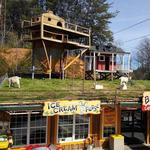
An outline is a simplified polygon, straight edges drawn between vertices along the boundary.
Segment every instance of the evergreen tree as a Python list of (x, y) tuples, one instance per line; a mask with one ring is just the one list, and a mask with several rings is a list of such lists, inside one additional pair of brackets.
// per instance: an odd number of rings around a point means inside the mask
[(55, 0), (53, 4), (51, 0), (46, 0), (48, 1), (46, 2), (51, 4), (49, 8), (53, 8), (51, 9), (55, 12), (54, 13), (64, 18), (66, 21), (84, 26), (88, 28), (91, 28), (92, 32), (92, 44), (101, 45), (108, 42), (113, 41), (113, 38), (112, 33), (109, 28), (108, 25), (110, 23), (110, 19), (116, 15), (117, 13), (118, 12), (113, 13), (109, 12), (109, 8), (111, 7), (111, 4), (108, 3), (107, 0)]

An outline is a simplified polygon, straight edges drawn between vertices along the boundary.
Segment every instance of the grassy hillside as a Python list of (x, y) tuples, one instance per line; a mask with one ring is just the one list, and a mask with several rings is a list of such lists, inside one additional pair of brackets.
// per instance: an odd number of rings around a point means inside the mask
[(41, 101), (49, 99), (53, 100), (56, 99), (102, 99), (106, 100), (115, 99), (115, 97), (123, 99), (124, 98), (136, 98), (142, 95), (144, 90), (150, 90), (150, 81), (148, 80), (135, 80), (128, 84), (128, 90), (126, 91), (122, 91), (118, 89), (120, 81), (119, 80), (109, 81), (97, 81), (97, 83), (101, 84), (105, 87), (104, 88), (103, 90), (95, 90), (94, 87), (94, 81), (88, 80), (82, 81), (84, 80), (75, 80), (68, 79), (64, 80), (56, 79), (48, 80), (50, 79), (33, 79), (35, 80), (27, 79), (21, 79), (21, 87), (19, 90), (17, 87), (13, 87), (9, 88), (8, 86), (8, 82), (6, 81), (1, 85), (0, 90), (0, 103), (7, 102), (26, 102), (30, 101), (34, 102), (37, 101)]

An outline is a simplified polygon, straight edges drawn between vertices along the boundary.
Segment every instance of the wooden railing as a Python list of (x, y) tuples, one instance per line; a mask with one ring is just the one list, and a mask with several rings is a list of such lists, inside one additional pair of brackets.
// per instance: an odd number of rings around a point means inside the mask
[(87, 34), (90, 34), (90, 29), (84, 27), (74, 24), (65, 22), (65, 28), (76, 31)]

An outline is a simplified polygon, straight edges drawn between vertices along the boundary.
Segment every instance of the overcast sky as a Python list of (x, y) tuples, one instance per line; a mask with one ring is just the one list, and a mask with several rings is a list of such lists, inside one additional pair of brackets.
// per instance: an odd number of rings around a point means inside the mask
[[(110, 21), (113, 22), (109, 25), (111, 29), (114, 33), (120, 30), (130, 26), (139, 22), (146, 19), (150, 18), (150, 0), (108, 0), (108, 2), (113, 3), (112, 6), (111, 11), (119, 11), (118, 15)], [(124, 42), (126, 41), (140, 37), (145, 35), (150, 34), (150, 20), (148, 21), (143, 23), (136, 26), (132, 28), (114, 35), (115, 42), (120, 44), (122, 48), (126, 51), (129, 51), (133, 53), (131, 54), (135, 53), (136, 49), (138, 45), (141, 40), (136, 40), (129, 42)], [(150, 39), (150, 36), (148, 36), (149, 37)]]

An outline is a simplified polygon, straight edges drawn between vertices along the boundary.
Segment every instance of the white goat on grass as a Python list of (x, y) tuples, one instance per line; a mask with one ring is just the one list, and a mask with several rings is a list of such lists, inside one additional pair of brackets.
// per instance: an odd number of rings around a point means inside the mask
[(131, 82), (131, 77), (127, 78), (129, 77), (125, 77), (123, 76), (118, 79), (122, 80), (120, 82), (120, 88), (123, 90), (127, 90), (127, 84), (130, 80)]
[(21, 77), (15, 76), (8, 78), (9, 88), (12, 86), (14, 86), (14, 84), (17, 84), (18, 88), (20, 88), (20, 81)]
[(123, 76), (118, 79), (122, 80), (120, 81), (120, 85), (123, 85), (121, 84), (126, 83), (127, 84), (129, 79), (127, 78), (129, 77), (125, 77)]

